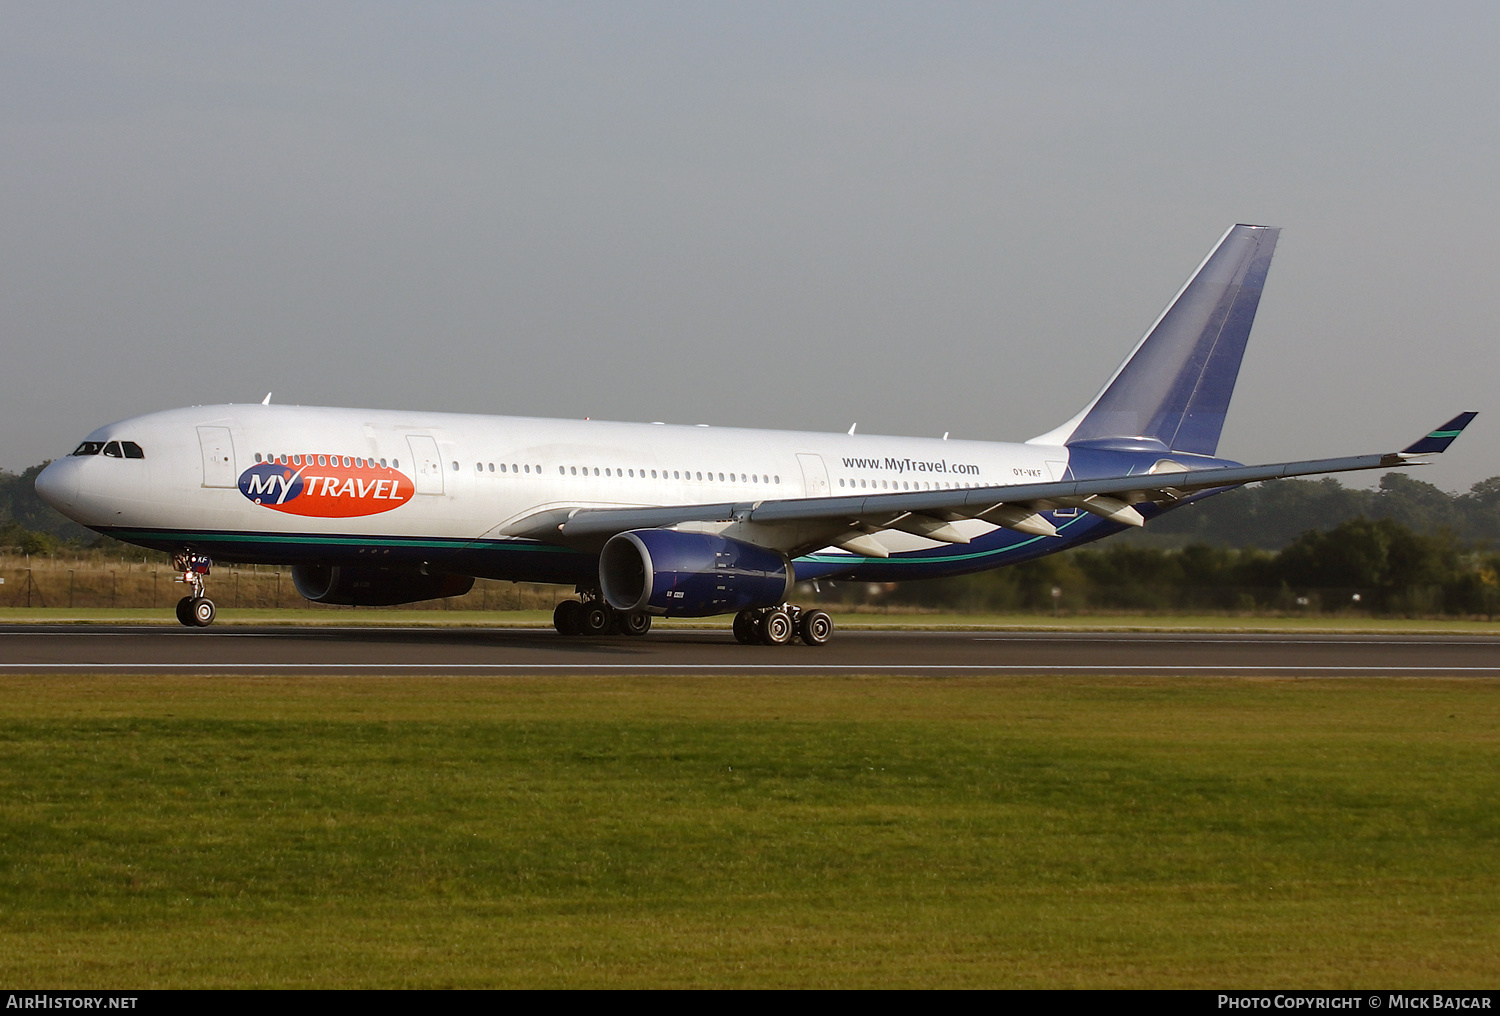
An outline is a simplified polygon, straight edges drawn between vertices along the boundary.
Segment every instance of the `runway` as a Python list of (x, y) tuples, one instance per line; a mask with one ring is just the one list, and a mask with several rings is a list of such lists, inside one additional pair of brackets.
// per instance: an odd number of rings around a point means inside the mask
[(571, 639), (540, 629), (225, 626), (201, 630), (152, 626), (0, 626), (0, 673), (118, 673), (367, 675), (589, 673), (851, 673), (941, 676), (987, 674), (1250, 675), (1328, 677), (1500, 676), (1500, 637), (1486, 635), (1274, 634), (844, 631), (823, 648), (739, 646), (726, 630), (655, 631), (642, 638)]

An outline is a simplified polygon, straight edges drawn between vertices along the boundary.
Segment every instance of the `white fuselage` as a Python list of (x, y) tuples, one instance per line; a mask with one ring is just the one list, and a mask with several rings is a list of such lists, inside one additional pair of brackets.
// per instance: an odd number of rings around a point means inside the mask
[[(37, 482), (45, 497), (80, 523), (102, 529), (369, 535), (498, 540), (528, 516), (554, 508), (704, 504), (1022, 483), (1063, 479), (1069, 450), (1058, 446), (655, 424), (253, 404), (194, 407), (139, 416), (94, 430), (89, 442), (130, 441), (140, 446), (144, 457), (72, 456), (55, 461)], [(245, 493), (244, 473), (273, 459), (304, 482), (300, 502), (318, 515), (270, 509)], [(350, 479), (319, 464), (319, 458), (370, 464), (370, 480)], [(934, 542), (900, 532), (879, 536), (896, 553), (935, 546)], [(401, 475), (405, 499), (395, 498), (396, 486), (373, 477)], [(983, 522), (968, 522), (977, 534), (995, 528)]]

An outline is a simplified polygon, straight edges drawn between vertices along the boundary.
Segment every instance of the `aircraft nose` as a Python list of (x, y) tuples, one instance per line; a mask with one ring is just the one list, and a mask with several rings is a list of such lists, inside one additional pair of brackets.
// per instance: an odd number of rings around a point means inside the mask
[(52, 507), (63, 512), (76, 501), (79, 489), (79, 472), (77, 460), (71, 457), (54, 461), (42, 470), (35, 480), (35, 488), (39, 496)]

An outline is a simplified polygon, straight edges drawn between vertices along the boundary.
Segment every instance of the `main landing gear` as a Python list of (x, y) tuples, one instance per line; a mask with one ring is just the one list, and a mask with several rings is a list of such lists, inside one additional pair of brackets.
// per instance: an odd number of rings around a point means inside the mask
[(179, 600), (176, 606), (176, 617), (185, 627), (206, 627), (212, 624), (216, 616), (215, 604), (204, 595), (205, 583), (204, 578), (210, 571), (212, 563), (209, 557), (185, 549), (173, 557), (173, 568), (181, 573), (182, 577), (173, 581), (180, 581), (192, 587), (192, 594)]
[(650, 630), (652, 617), (641, 611), (622, 612), (615, 609), (599, 596), (585, 593), (583, 600), (565, 600), (558, 604), (554, 611), (553, 624), (559, 634), (599, 636), (615, 635), (642, 636)]
[(733, 629), (736, 640), (743, 644), (784, 645), (799, 637), (808, 646), (821, 646), (829, 641), (833, 628), (832, 618), (822, 610), (807, 611), (791, 603), (775, 607), (741, 611), (734, 618)]
[[(734, 618), (733, 629), (736, 640), (743, 644), (784, 645), (798, 638), (809, 646), (821, 646), (829, 641), (833, 628), (832, 618), (822, 610), (805, 610), (793, 604), (784, 604), (780, 606), (741, 611)], [(581, 600), (564, 600), (555, 607), (553, 618), (554, 627), (560, 634), (598, 636), (620, 635), (639, 636), (646, 634), (651, 627), (652, 616), (641, 611), (621, 612), (612, 607), (595, 592), (580, 590)]]

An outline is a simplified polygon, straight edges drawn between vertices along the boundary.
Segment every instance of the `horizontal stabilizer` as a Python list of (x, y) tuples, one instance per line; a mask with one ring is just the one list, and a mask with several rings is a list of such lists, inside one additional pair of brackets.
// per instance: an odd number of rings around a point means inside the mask
[(1477, 415), (1477, 412), (1465, 412), (1460, 414), (1445, 424), (1433, 431), (1417, 442), (1402, 450), (1402, 455), (1413, 455), (1443, 453)]

